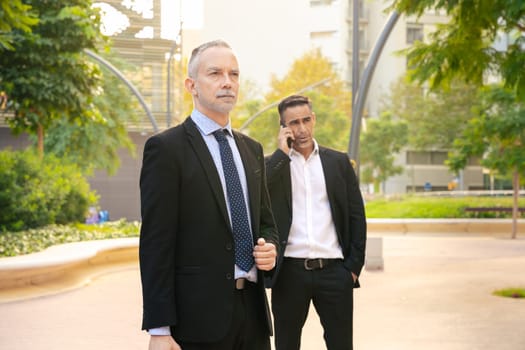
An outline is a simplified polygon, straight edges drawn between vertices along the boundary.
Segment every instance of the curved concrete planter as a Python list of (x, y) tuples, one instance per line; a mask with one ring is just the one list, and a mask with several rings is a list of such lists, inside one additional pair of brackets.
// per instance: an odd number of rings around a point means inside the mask
[(0, 259), (0, 302), (13, 301), (33, 297), (53, 294), (80, 287), (89, 283), (92, 278), (110, 270), (136, 267), (138, 260), (138, 238), (122, 238), (118, 239), (101, 240), (71, 243), (54, 246), (37, 253)]
[[(70, 243), (51, 247), (38, 253), (9, 258), (0, 258), (0, 302), (5, 302), (58, 293), (80, 287), (89, 283), (91, 279), (98, 275), (119, 269), (138, 268), (138, 237), (127, 238)], [(511, 238), (512, 221), (508, 219), (367, 219), (368, 234), (367, 263), (365, 267), (371, 269), (383, 269), (381, 236), (390, 234), (415, 235), (487, 236), (492, 237)], [(525, 220), (519, 220), (518, 229), (520, 239), (525, 236)]]
[[(508, 219), (367, 219), (368, 231), (371, 234), (386, 234), (390, 233), (399, 234), (432, 234), (455, 235), (462, 234), (501, 237), (511, 237), (512, 224), (512, 220)], [(518, 222), (518, 234), (525, 235), (525, 220), (521, 219)]]

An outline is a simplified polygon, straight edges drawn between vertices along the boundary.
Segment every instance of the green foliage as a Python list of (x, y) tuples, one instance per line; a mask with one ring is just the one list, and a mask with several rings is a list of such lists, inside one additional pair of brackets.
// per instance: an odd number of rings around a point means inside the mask
[(396, 154), (400, 152), (407, 142), (407, 123), (400, 121), (394, 121), (390, 113), (383, 113), (379, 118), (368, 120), (366, 131), (361, 136), (361, 153), (360, 158), (362, 166), (362, 182), (374, 183), (375, 193), (380, 192), (380, 184), (385, 181), (390, 177), (402, 173), (404, 168), (394, 164)]
[[(288, 72), (280, 79), (272, 76), (271, 90), (265, 97), (265, 102), (258, 105), (254, 104), (250, 106), (274, 106), (259, 115), (248, 127), (248, 133), (262, 143), (266, 153), (271, 153), (276, 149), (278, 131), (280, 126), (277, 105), (280, 100), (292, 94), (301, 93), (310, 97), (316, 117), (315, 138), (321, 145), (344, 151), (346, 151), (348, 144), (348, 137), (351, 121), (351, 95), (338, 75), (330, 61), (316, 49), (306, 53), (295, 61)], [(250, 113), (238, 119), (241, 125), (250, 118)]]
[(23, 2), (31, 6), (40, 21), (28, 32), (18, 29), (13, 30), (12, 50), (0, 49), (0, 91), (5, 91), (9, 97), (9, 107), (14, 113), (14, 117), (7, 120), (15, 133), (27, 132), (33, 135), (40, 131), (39, 138), (43, 139), (43, 131), (58, 118), (65, 118), (69, 120), (94, 118), (98, 112), (92, 108), (93, 95), (99, 82), (99, 70), (83, 53), (83, 49), (87, 48), (95, 50), (104, 39), (100, 31), (100, 17), (97, 10), (92, 9), (90, 0), (27, 0)]
[(390, 95), (383, 98), (384, 109), (389, 110), (396, 117), (406, 122), (408, 126), (408, 144), (415, 150), (434, 149), (450, 149), (454, 141), (466, 127), (469, 120), (473, 118), (472, 109), (478, 102), (477, 87), (465, 84), (459, 81), (455, 81), (447, 89), (439, 87), (427, 92), (418, 84), (409, 81), (408, 76), (403, 76), (392, 85)]
[(515, 100), (514, 92), (497, 86), (490, 86), (480, 91), (481, 104), (476, 113), (476, 117), (471, 120), (461, 136), (457, 138), (453, 146), (453, 150), (449, 155), (449, 159), (447, 163), (451, 169), (457, 171), (465, 167), (468, 157), (473, 156), (482, 157), (481, 164), (503, 176), (514, 171), (525, 176), (525, 154), (524, 150), (525, 140), (525, 104)]
[(500, 296), (514, 298), (525, 298), (525, 288), (522, 288), (517, 287), (513, 288), (508, 288), (494, 291), (493, 294), (497, 296)]
[(23, 3), (19, 0), (0, 0), (0, 49), (13, 50), (12, 43), (16, 34), (12, 29), (16, 29), (26, 33), (31, 32), (31, 27), (37, 24), (38, 20), (35, 16), (35, 14), (31, 12), (31, 6)]
[(83, 221), (89, 205), (95, 203), (97, 199), (95, 193), (90, 191), (89, 184), (75, 165), (65, 164), (62, 160), (50, 155), (41, 160), (31, 149), (14, 153), (8, 150), (0, 151), (0, 231), (14, 231), (42, 226), (54, 223), (66, 223)]
[[(78, 119), (72, 122), (65, 117), (55, 119), (48, 128), (45, 143), (46, 152), (50, 152), (62, 158), (66, 158), (80, 167), (87, 173), (93, 169), (104, 169), (110, 174), (114, 174), (119, 167), (120, 161), (118, 150), (122, 148), (129, 150), (134, 157), (135, 147), (128, 134), (127, 126), (140, 118), (139, 113), (142, 109), (126, 85), (107, 69), (103, 69), (102, 83), (100, 91), (94, 98), (93, 105), (99, 113), (95, 114), (88, 120), (82, 120)], [(112, 65), (123, 71), (133, 72), (132, 68), (117, 57), (111, 56), (104, 59), (112, 61)]]
[[(512, 174), (514, 194), (514, 209), (517, 205), (519, 193), (520, 177), (525, 176), (525, 154), (524, 150), (525, 140), (525, 101), (520, 101), (515, 98), (515, 91), (494, 85), (481, 90), (481, 105), (475, 118), (470, 121), (469, 127), (464, 130), (463, 137), (456, 140), (453, 149), (450, 153), (447, 163), (451, 169), (456, 170), (464, 168), (467, 158), (474, 155), (482, 157), (480, 164), (501, 176), (508, 176)], [(513, 218), (513, 238), (517, 235), (516, 214)]]
[(8, 232), (0, 233), (0, 257), (7, 257), (33, 253), (37, 252), (54, 245), (75, 242), (92, 240), (131, 237), (135, 237), (139, 236), (140, 224), (137, 222), (128, 222), (121, 220), (119, 221), (109, 222), (93, 225), (80, 224), (72, 225), (50, 225), (45, 227), (16, 232)]
[[(456, 77), (479, 86), (483, 85), (483, 78), (488, 74), (501, 78), (505, 86), (514, 91), (517, 99), (525, 101), (525, 42), (525, 7), (522, 0), (494, 0), (490, 1), (482, 0), (460, 1), (425, 0), (394, 0), (392, 7), (402, 14), (409, 15), (421, 16), (428, 10), (444, 10), (450, 19), (448, 23), (439, 25), (437, 31), (432, 34), (427, 42), (418, 42), (407, 50), (409, 65), (417, 68), (414, 72), (413, 78), (421, 82), (430, 81), (433, 88), (443, 84), (447, 85)], [(502, 50), (496, 49), (493, 45), (500, 35), (505, 35), (509, 40), (508, 46)]]
[[(512, 197), (437, 197), (413, 195), (407, 195), (393, 198), (383, 198), (367, 200), (366, 205), (366, 212), (367, 218), (477, 218), (482, 217), (486, 218), (509, 217), (510, 213), (487, 212), (480, 215), (475, 213), (464, 211), (468, 207), (512, 207), (513, 201)], [(519, 207), (525, 207), (525, 198), (520, 198)]]

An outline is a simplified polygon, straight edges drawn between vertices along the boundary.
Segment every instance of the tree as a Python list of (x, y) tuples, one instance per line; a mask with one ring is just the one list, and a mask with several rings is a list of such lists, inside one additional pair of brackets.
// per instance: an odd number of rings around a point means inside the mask
[[(351, 94), (329, 60), (321, 54), (320, 50), (316, 49), (308, 52), (293, 62), (289, 71), (280, 79), (274, 76), (271, 80), (271, 90), (266, 94), (263, 103), (252, 102), (246, 106), (250, 108), (249, 112), (237, 118), (240, 126), (259, 110), (265, 106), (273, 106), (287, 96), (299, 92), (309, 96), (313, 103), (313, 108), (317, 118), (316, 131), (315, 137), (320, 144), (340, 150), (346, 150), (351, 120)], [(260, 141), (267, 152), (273, 151), (277, 146), (277, 137), (279, 125), (279, 118), (276, 106), (261, 114), (248, 126), (248, 133)]]
[[(413, 78), (421, 82), (430, 81), (433, 89), (443, 83), (448, 84), (454, 77), (459, 77), (478, 86), (484, 85), (484, 78), (490, 75), (501, 78), (505, 87), (513, 89), (518, 100), (525, 101), (525, 22), (525, 7), (522, 0), (495, 0), (489, 1), (481, 0), (459, 1), (417, 0), (394, 0), (392, 7), (402, 14), (420, 16), (428, 10), (438, 11), (443, 9), (450, 18), (448, 23), (439, 25), (434, 33), (430, 35), (429, 42), (417, 42), (407, 50), (410, 65), (416, 67)], [(501, 35), (510, 40), (508, 46), (502, 50), (495, 48), (494, 43)]]
[(455, 139), (459, 137), (473, 115), (471, 111), (477, 102), (477, 90), (475, 86), (465, 84), (460, 81), (456, 81), (448, 88), (439, 87), (431, 91), (424, 91), (418, 84), (409, 81), (408, 76), (403, 76), (392, 85), (391, 92), (383, 101), (384, 107), (394, 115), (407, 123), (408, 129), (408, 144), (415, 149), (450, 149)]
[(0, 49), (10, 50), (14, 49), (12, 45), (16, 32), (12, 30), (15, 29), (27, 33), (31, 31), (31, 27), (38, 23), (38, 19), (31, 11), (31, 6), (23, 3), (19, 0), (0, 0)]
[(63, 118), (81, 125), (90, 119), (98, 118), (99, 114), (97, 110), (92, 108), (93, 96), (99, 85), (99, 68), (81, 52), (86, 48), (95, 50), (104, 38), (100, 31), (100, 17), (97, 10), (91, 8), (91, 0), (51, 0), (45, 1), (30, 0), (25, 1), (37, 14), (39, 22), (30, 33), (14, 28), (13, 50), (0, 49), (0, 91), (4, 90), (9, 96), (10, 108), (14, 110), (14, 117), (7, 120), (15, 133), (27, 132), (38, 135), (38, 148), (41, 156), (43, 155), (44, 131), (57, 119)]
[(454, 149), (449, 155), (448, 165), (452, 170), (457, 171), (465, 167), (470, 156), (482, 157), (481, 164), (503, 176), (511, 174), (513, 181), (514, 200), (513, 213), (512, 238), (516, 238), (517, 230), (518, 204), (520, 177), (525, 175), (525, 154), (524, 150), (525, 140), (525, 102), (516, 102), (515, 91), (499, 86), (491, 86), (480, 91), (481, 97), (481, 104), (477, 111), (477, 116), (469, 122), (468, 126), (463, 132), (462, 137), (457, 138), (454, 144)]
[(408, 128), (406, 122), (394, 120), (390, 112), (386, 112), (381, 114), (379, 118), (369, 119), (367, 122), (367, 127), (361, 136), (361, 146), (362, 181), (369, 183), (373, 183), (375, 193), (382, 193), (380, 185), (390, 177), (402, 173), (404, 167), (394, 165), (395, 158), (393, 157), (406, 145)]
[[(128, 87), (111, 72), (106, 68), (102, 68), (102, 85), (98, 93), (94, 96), (93, 103), (94, 108), (99, 111), (96, 118), (91, 118), (89, 123), (72, 123), (65, 117), (55, 119), (49, 126), (45, 140), (45, 150), (62, 158), (67, 158), (86, 172), (95, 169), (105, 169), (108, 174), (113, 174), (119, 168), (120, 160), (117, 150), (124, 147), (134, 155), (135, 146), (129, 137), (128, 130), (129, 125), (139, 120), (139, 114), (142, 110), (137, 100), (131, 93)], [(133, 72), (130, 65), (112, 55), (103, 58), (105, 58), (121, 71)]]

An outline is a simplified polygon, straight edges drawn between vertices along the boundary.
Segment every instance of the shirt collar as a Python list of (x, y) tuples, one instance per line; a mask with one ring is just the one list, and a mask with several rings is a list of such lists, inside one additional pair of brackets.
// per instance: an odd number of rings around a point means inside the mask
[[(316, 140), (314, 139), (313, 138), (314, 149), (312, 153), (311, 152), (310, 157), (313, 155), (318, 155), (319, 153), (319, 146)], [(296, 151), (295, 149), (291, 148), (289, 152), (289, 156), (301, 156), (302, 158), (302, 154)]]
[(197, 126), (201, 133), (206, 136), (210, 135), (217, 130), (222, 129), (228, 130), (229, 134), (233, 136), (230, 120), (225, 127), (222, 127), (217, 123), (194, 108), (191, 114), (191, 118)]

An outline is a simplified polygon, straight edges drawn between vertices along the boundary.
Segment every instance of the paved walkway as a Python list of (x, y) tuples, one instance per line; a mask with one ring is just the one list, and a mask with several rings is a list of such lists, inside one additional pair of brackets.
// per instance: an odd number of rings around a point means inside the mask
[[(364, 271), (361, 277), (362, 288), (355, 291), (355, 350), (483, 350), (487, 349), (510, 350), (525, 350), (525, 299), (502, 298), (490, 295), (495, 289), (516, 286), (525, 287), (525, 239), (512, 240), (503, 238), (471, 237), (434, 237), (386, 235), (383, 240), (384, 271)], [(41, 350), (98, 350), (103, 349), (120, 350), (147, 349), (148, 336), (140, 330), (141, 309), (139, 276), (136, 264), (130, 264), (98, 277), (85, 287), (56, 295), (0, 304), (0, 350), (23, 350), (35, 348)], [(312, 310), (303, 333), (303, 350), (325, 350), (320, 326), (316, 316)]]

